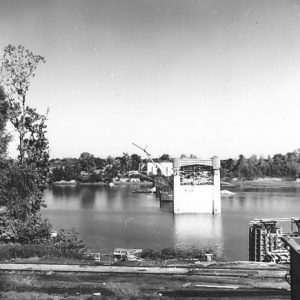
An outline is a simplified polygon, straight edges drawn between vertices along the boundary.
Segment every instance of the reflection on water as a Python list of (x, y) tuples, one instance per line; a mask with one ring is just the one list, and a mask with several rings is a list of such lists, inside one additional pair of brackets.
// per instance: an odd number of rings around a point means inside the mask
[(169, 201), (163, 201), (165, 202), (161, 202), (160, 205), (161, 210), (163, 211), (172, 213), (173, 211), (173, 202)]
[(75, 227), (81, 235), (94, 249), (104, 252), (109, 252), (118, 247), (137, 248), (160, 248), (171, 247), (188, 248), (193, 246), (198, 247), (209, 244), (219, 251), (220, 255), (228, 259), (243, 260), (248, 259), (248, 224), (251, 219), (259, 218), (300, 216), (300, 188), (260, 190), (255, 189), (247, 190), (241, 190), (231, 197), (222, 198), (222, 214), (215, 216), (207, 214), (172, 215), (172, 204), (166, 203), (161, 206), (155, 195), (147, 194), (137, 194), (131, 192), (137, 187), (123, 186), (110, 187), (90, 185), (92, 186), (56, 186), (46, 191), (44, 197), (48, 207), (42, 211), (44, 216), (50, 219), (57, 229), (62, 227), (67, 228)]
[(82, 189), (81, 194), (81, 207), (87, 209), (87, 208), (92, 209), (94, 208), (96, 195), (95, 190), (90, 189), (86, 187)]
[(55, 199), (65, 200), (72, 199), (72, 197), (76, 197), (80, 189), (78, 186), (63, 185), (61, 186), (53, 186), (53, 187), (51, 191)]
[(201, 248), (203, 246), (212, 246), (219, 256), (221, 256), (223, 252), (223, 244), (222, 221), (222, 215), (217, 215), (213, 216), (209, 214), (184, 214), (182, 215), (174, 215), (175, 237), (175, 247), (183, 249), (187, 249), (191, 247), (191, 245), (197, 248)]

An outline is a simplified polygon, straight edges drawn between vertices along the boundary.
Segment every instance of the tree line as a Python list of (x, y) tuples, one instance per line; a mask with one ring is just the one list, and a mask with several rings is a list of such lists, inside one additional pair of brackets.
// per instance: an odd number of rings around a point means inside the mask
[[(51, 182), (54, 182), (63, 180), (67, 181), (74, 180), (81, 182), (110, 182), (117, 177), (140, 177), (140, 174), (146, 172), (146, 164), (150, 159), (142, 159), (141, 156), (135, 153), (130, 155), (124, 152), (122, 156), (115, 157), (109, 156), (106, 158), (95, 157), (94, 155), (87, 152), (84, 152), (77, 158), (50, 159), (50, 178)], [(156, 162), (167, 161), (172, 161), (172, 158), (167, 154), (163, 154), (161, 157), (152, 159)]]
[[(138, 171), (142, 174), (146, 172), (146, 163), (150, 161), (149, 159), (143, 159), (137, 154), (130, 155), (124, 152), (122, 156), (114, 157), (110, 156), (103, 158), (96, 157), (90, 153), (84, 152), (78, 158), (50, 159), (51, 178), (52, 182), (62, 180), (72, 180), (94, 182), (109, 182), (114, 178), (128, 175), (132, 171)], [(267, 177), (272, 177), (294, 179), (300, 177), (300, 149), (284, 154), (276, 154), (265, 158), (254, 155), (247, 158), (241, 154), (238, 158), (232, 158), (221, 160), (221, 167), (220, 171), (222, 180), (231, 180), (235, 178), (243, 180), (250, 180)], [(170, 161), (174, 160), (168, 153), (153, 159), (155, 162)], [(188, 155), (182, 154), (180, 158), (197, 158), (195, 154)], [(138, 176), (134, 174), (130, 176)]]
[(221, 178), (229, 180), (234, 178), (251, 180), (257, 178), (270, 177), (285, 178), (294, 179), (298, 178), (300, 174), (300, 149), (290, 152), (289, 152), (284, 155), (282, 154), (276, 154), (272, 156), (268, 156), (267, 158), (259, 157), (252, 155), (251, 157), (247, 158), (241, 155), (236, 159), (229, 159), (221, 161)]

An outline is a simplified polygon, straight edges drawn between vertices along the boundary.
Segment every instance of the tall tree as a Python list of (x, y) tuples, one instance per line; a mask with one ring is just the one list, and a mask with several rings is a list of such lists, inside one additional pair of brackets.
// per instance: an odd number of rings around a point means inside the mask
[[(40, 217), (40, 207), (44, 206), (43, 197), (43, 192), (47, 186), (48, 182), (49, 164), (48, 141), (46, 137), (46, 116), (38, 114), (34, 108), (30, 108), (26, 103), (26, 96), (30, 85), (30, 81), (35, 75), (35, 71), (39, 63), (45, 61), (43, 57), (34, 54), (22, 46), (15, 47), (9, 44), (4, 50), (4, 54), (0, 66), (0, 83), (3, 87), (8, 105), (8, 117), (15, 128), (19, 135), (19, 156), (17, 161), (6, 160), (3, 167), (5, 174), (2, 184), (0, 205), (5, 205), (7, 208), (7, 214), (0, 221), (0, 238), (17, 241), (28, 241), (37, 236), (41, 229), (40, 225), (49, 233), (50, 225)], [(21, 230), (25, 228), (31, 228), (28, 236), (24, 238), (24, 231)], [(11, 234), (7, 238), (7, 233)]]
[(165, 154), (167, 153), (163, 154), (160, 158), (159, 157), (160, 161), (170, 161), (171, 163), (172, 159), (169, 154)]
[(129, 153), (123, 153), (123, 156), (121, 157), (117, 157), (117, 158), (120, 162), (120, 169), (122, 173), (122, 174), (126, 174), (130, 169), (131, 160), (129, 155), (127, 154)]
[(6, 193), (6, 183), (8, 179), (7, 173), (6, 169), (7, 163), (5, 159), (6, 157), (6, 153), (8, 142), (8, 136), (5, 130), (7, 119), (7, 104), (3, 88), (0, 85), (0, 206), (3, 205), (4, 200), (4, 196)]
[(0, 85), (0, 159), (4, 157), (6, 154), (7, 147), (9, 140), (10, 136), (7, 133), (5, 129), (8, 117), (8, 103), (6, 100), (5, 94), (3, 89)]
[(94, 155), (91, 154), (87, 152), (82, 152), (79, 158), (79, 162), (81, 167), (81, 170), (89, 173), (93, 171), (96, 167), (96, 165)]
[(130, 157), (131, 166), (131, 170), (133, 170), (138, 171), (140, 167), (141, 163), (141, 161), (142, 161), (140, 156), (136, 154), (132, 154)]
[[(38, 114), (35, 109), (29, 108), (26, 104), (26, 98), (32, 78), (35, 77), (35, 72), (38, 64), (46, 61), (42, 56), (33, 54), (31, 51), (20, 45), (18, 46), (9, 45), (4, 48), (4, 54), (2, 59), (0, 73), (1, 71), (1, 83), (3, 86), (8, 99), (10, 120), (19, 134), (19, 155), (20, 163), (23, 164), (26, 153), (37, 139), (36, 135), (42, 135), (45, 118), (44, 116)], [(41, 128), (36, 128), (38, 122)]]

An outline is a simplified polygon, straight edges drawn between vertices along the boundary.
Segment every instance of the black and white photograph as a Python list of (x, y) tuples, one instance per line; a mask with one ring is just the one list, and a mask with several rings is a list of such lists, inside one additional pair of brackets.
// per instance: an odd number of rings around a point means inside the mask
[(0, 0), (0, 299), (17, 300), (216, 299), (300, 299), (300, 139), (297, 132), (300, 127), (300, 2), (296, 0)]

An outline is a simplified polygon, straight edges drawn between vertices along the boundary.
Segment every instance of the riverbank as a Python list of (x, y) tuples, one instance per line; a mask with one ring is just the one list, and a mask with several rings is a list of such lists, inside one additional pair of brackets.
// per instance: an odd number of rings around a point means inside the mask
[(152, 186), (153, 184), (154, 183), (149, 181), (133, 182), (121, 182), (115, 181), (110, 183), (104, 182), (81, 182), (73, 180), (71, 181), (60, 181), (52, 183), (52, 185), (57, 186), (67, 186), (86, 185), (107, 186), (107, 185), (111, 186), (116, 185), (120, 185), (145, 186)]
[[(222, 180), (221, 185), (222, 189), (231, 188), (269, 188), (300, 187), (300, 180), (294, 180), (282, 178), (272, 178), (266, 177), (268, 178), (261, 178), (250, 180), (246, 180), (234, 179), (228, 182)], [(69, 181), (63, 181), (51, 183), (55, 186), (65, 186), (88, 185), (97, 185), (101, 186), (106, 185), (120, 185), (139, 186), (137, 185), (144, 186), (150, 186), (154, 183), (150, 181), (133, 182), (115, 181), (111, 183), (103, 182), (81, 182), (73, 180)]]
[(236, 179), (229, 182), (221, 182), (221, 186), (223, 190), (230, 189), (235, 189), (239, 188), (243, 189), (260, 188), (266, 189), (275, 188), (285, 188), (296, 187), (300, 187), (300, 181), (278, 178), (257, 178), (259, 179), (249, 180), (240, 180)]
[[(86, 265), (60, 265), (38, 264), (0, 264), (0, 295), (3, 299), (74, 299), (142, 299), (168, 299), (176, 297), (183, 297), (219, 299), (227, 299), (231, 297), (240, 297), (244, 299), (290, 299), (290, 287), (285, 278), (289, 269), (289, 265), (278, 265), (271, 263), (243, 262), (228, 262), (224, 263), (191, 261), (183, 263), (176, 260), (163, 261), (157, 266), (149, 266), (150, 261), (134, 262), (131, 266), (121, 265), (117, 266), (107, 265), (94, 266)], [(35, 295), (35, 298), (29, 298), (29, 295)]]

